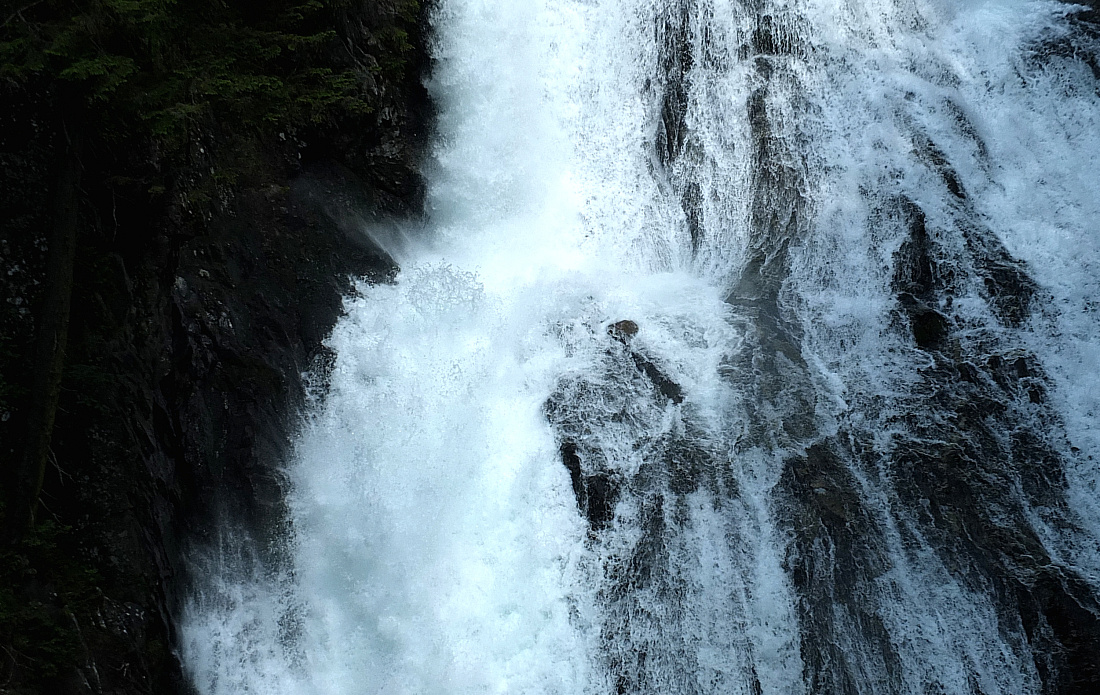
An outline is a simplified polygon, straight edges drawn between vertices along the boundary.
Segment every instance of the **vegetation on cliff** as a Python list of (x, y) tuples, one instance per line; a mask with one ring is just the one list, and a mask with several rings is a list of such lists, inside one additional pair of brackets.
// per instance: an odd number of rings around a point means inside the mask
[[(347, 0), (275, 0), (271, 2), (220, 2), (216, 0), (86, 0), (71, 2), (41, 0), (16, 9), (6, 19), (0, 44), (0, 78), (12, 83), (71, 95), (69, 107), (91, 118), (105, 141), (128, 141), (136, 137), (151, 136), (169, 153), (178, 152), (205, 118), (238, 129), (261, 129), (323, 122), (343, 115), (367, 112), (373, 107), (363, 88), (363, 71), (401, 70), (410, 47), (406, 30), (392, 26), (381, 35), (386, 57), (376, 66), (336, 65), (329, 55), (343, 50), (337, 30), (337, 16), (352, 4)], [(403, 0), (396, 9), (405, 22), (416, 22), (417, 1)]]

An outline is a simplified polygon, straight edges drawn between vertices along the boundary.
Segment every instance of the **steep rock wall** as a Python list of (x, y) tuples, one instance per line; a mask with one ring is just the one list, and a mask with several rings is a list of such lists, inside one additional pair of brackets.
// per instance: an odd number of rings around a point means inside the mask
[[(168, 173), (169, 189), (150, 193), (125, 184), (128, 173), (161, 165), (149, 142), (95, 149), (85, 157), (70, 339), (50, 458), (35, 530), (24, 541), (0, 548), (0, 693), (161, 693), (189, 691), (174, 652), (173, 615), (188, 587), (186, 553), (214, 540), (218, 525), (230, 519), (262, 537), (278, 523), (282, 498), (278, 472), (304, 391), (300, 374), (323, 355), (322, 341), (336, 320), (353, 275), (385, 282), (395, 266), (361, 231), (364, 225), (417, 216), (423, 191), (417, 169), (429, 112), (422, 81), (424, 17), (410, 18), (409, 3), (362, 0), (340, 12), (338, 32), (348, 51), (330, 58), (335, 67), (356, 66), (373, 108), (359, 118), (266, 137), (211, 122), (196, 131), (185, 165)], [(0, 451), (9, 470), (23, 443), (36, 307), (42, 289), (46, 249), (43, 229), (59, 120), (49, 90), (8, 88), (0, 121)], [(393, 36), (402, 38), (402, 55), (393, 55)]]

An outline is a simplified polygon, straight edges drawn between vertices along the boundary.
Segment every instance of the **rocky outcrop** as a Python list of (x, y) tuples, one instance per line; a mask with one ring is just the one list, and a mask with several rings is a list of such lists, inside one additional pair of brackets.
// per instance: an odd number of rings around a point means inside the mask
[[(283, 513), (280, 469), (304, 392), (301, 375), (326, 354), (322, 342), (339, 316), (353, 276), (384, 282), (394, 271), (393, 261), (362, 232), (364, 225), (419, 214), (422, 190), (417, 168), (429, 111), (420, 78), (424, 67), (421, 34), (393, 4), (364, 1), (343, 12), (339, 32), (354, 49), (375, 108), (354, 122), (332, 123), (268, 140), (212, 123), (196, 136), (186, 168), (172, 173), (170, 190), (149, 192), (126, 186), (125, 174), (156, 160), (143, 141), (92, 152), (85, 158), (69, 345), (36, 530), (26, 540), (0, 548), (0, 693), (188, 693), (174, 650), (173, 616), (189, 583), (184, 558), (188, 548), (210, 541), (226, 517), (254, 532), (260, 547)], [(35, 314), (45, 273), (44, 207), (55, 152), (49, 98), (26, 89), (8, 93), (0, 123), (0, 452), (9, 460), (21, 450)], [(398, 31), (413, 44), (412, 58), (396, 64), (383, 39)], [(230, 183), (219, 176), (229, 165), (235, 169)]]

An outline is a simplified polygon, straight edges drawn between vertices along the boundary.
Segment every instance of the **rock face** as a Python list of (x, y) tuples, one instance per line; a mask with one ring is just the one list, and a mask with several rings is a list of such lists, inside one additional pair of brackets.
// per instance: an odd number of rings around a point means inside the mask
[[(604, 365), (607, 375), (607, 383), (593, 384), (584, 379), (564, 379), (544, 407), (548, 420), (559, 434), (559, 455), (569, 474), (579, 511), (588, 521), (593, 534), (605, 528), (614, 516), (624, 479), (614, 462), (592, 441), (591, 432), (600, 425), (589, 421), (588, 407), (600, 412), (604, 404), (615, 404), (608, 412), (625, 413), (640, 404), (659, 413), (669, 404), (681, 405), (684, 401), (683, 389), (632, 343), (639, 330), (638, 324), (631, 320), (621, 320), (608, 325), (607, 333), (614, 341), (604, 353)], [(666, 465), (682, 470), (677, 478), (684, 488), (697, 488), (696, 472), (686, 473), (694, 464), (688, 462), (699, 447), (681, 436), (650, 445)], [(680, 480), (691, 476), (692, 482)]]
[(607, 330), (608, 334), (613, 338), (624, 344), (628, 344), (631, 339), (638, 334), (639, 328), (636, 322), (629, 320), (621, 320), (610, 325)]
[[(417, 170), (429, 110), (421, 83), (425, 55), (418, 35), (411, 35), (413, 60), (401, 69), (369, 70), (386, 59), (374, 38), (407, 27), (389, 3), (362, 2), (345, 11), (340, 32), (355, 46), (377, 108), (360, 120), (258, 143), (212, 124), (193, 145), (192, 170), (177, 175), (178, 188), (158, 197), (121, 198), (109, 180), (131, 163), (152, 157), (136, 143), (131, 151), (97, 152), (87, 160), (68, 356), (37, 529), (27, 541), (0, 550), (0, 693), (188, 693), (174, 651), (173, 615), (188, 583), (184, 559), (190, 547), (213, 540), (217, 521), (228, 518), (254, 532), (260, 544), (282, 515), (282, 484), (278, 473), (304, 392), (301, 373), (326, 359), (322, 342), (339, 315), (353, 275), (377, 282), (393, 277), (394, 262), (363, 233), (364, 226), (419, 215), (423, 190)], [(54, 142), (47, 100), (28, 90), (14, 94), (0, 117), (0, 450), (7, 461), (19, 452), (36, 299), (41, 291), (45, 253), (41, 231)], [(210, 200), (197, 201), (195, 182), (226, 159), (248, 164), (233, 185), (216, 185)]]

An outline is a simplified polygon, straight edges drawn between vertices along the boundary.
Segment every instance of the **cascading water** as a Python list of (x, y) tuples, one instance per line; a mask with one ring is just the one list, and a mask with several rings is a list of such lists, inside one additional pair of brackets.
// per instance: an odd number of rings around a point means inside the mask
[(1067, 5), (1041, 0), (616, 0), (441, 0), (433, 11), (435, 72), (429, 85), (441, 115), (429, 177), (429, 227), (394, 253), (403, 270), (392, 285), (361, 286), (329, 342), (337, 357), (304, 421), (288, 479), (288, 529), (271, 562), (243, 560), (230, 531), (182, 621), (185, 664), (200, 693), (684, 693), (960, 694), (1091, 693), (1100, 681), (1100, 447), (1100, 234), (1100, 117), (1094, 32)]

